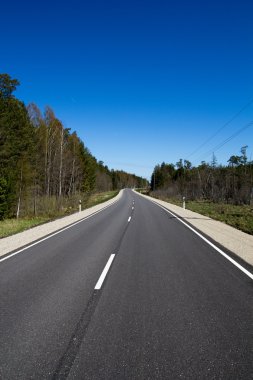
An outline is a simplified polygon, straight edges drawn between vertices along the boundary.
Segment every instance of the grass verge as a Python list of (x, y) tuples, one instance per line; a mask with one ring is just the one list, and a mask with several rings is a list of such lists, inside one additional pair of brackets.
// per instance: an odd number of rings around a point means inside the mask
[[(61, 212), (55, 212), (55, 214), (49, 216), (27, 217), (16, 219), (7, 219), (0, 222), (0, 239), (23, 231), (36, 226), (56, 219), (65, 215)], [(111, 192), (96, 193), (89, 196), (82, 205), (82, 209), (86, 209), (106, 201), (111, 199), (117, 195), (119, 191), (109, 191)], [(69, 212), (66, 213), (69, 215)]]
[[(209, 217), (216, 220), (223, 222), (244, 232), (253, 235), (253, 206), (247, 205), (234, 205), (222, 203), (215, 203), (208, 201), (186, 201), (186, 208), (190, 210)], [(165, 201), (182, 207), (182, 201), (175, 198), (164, 198), (159, 198)]]
[(120, 191), (108, 191), (110, 192), (96, 193), (91, 195), (87, 200), (84, 205), (85, 208), (89, 208), (98, 204), (102, 203), (111, 199), (115, 197), (119, 192)]

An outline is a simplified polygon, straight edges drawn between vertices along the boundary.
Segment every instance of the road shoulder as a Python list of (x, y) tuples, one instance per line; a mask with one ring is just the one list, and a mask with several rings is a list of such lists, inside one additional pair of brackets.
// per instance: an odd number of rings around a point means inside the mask
[(0, 241), (1, 246), (0, 253), (0, 257), (5, 255), (18, 249), (26, 246), (42, 238), (66, 227), (101, 211), (105, 208), (108, 207), (119, 200), (121, 198), (123, 191), (121, 190), (117, 196), (107, 201), (92, 207), (68, 216), (37, 226), (30, 229), (2, 239)]
[(253, 266), (253, 236), (245, 233), (230, 226), (223, 223), (189, 210), (180, 207), (161, 200), (160, 200), (138, 193), (141, 196), (162, 206), (175, 214), (200, 231), (204, 234), (208, 236), (213, 240), (227, 249), (236, 255), (249, 264)]

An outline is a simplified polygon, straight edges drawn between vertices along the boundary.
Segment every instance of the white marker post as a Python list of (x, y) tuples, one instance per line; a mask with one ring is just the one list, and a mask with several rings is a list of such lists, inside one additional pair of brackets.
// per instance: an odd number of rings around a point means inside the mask
[(183, 197), (183, 209), (185, 209), (185, 197)]
[(79, 212), (81, 212), (81, 205), (82, 201), (80, 199), (79, 201)]

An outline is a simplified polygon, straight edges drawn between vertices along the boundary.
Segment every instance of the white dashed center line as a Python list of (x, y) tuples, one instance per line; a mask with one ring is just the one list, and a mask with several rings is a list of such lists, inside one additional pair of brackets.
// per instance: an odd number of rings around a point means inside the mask
[(111, 254), (110, 258), (109, 258), (107, 263), (97, 283), (94, 289), (97, 290), (101, 289), (101, 287), (109, 270), (112, 263), (114, 259), (115, 255), (116, 254)]
[(128, 222), (132, 221), (131, 220), (131, 215), (128, 219)]

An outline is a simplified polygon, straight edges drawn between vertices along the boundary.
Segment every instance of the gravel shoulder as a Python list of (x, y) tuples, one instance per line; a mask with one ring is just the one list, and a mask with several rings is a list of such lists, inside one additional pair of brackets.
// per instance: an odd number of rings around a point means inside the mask
[(138, 194), (149, 200), (151, 200), (161, 205), (170, 211), (173, 212), (181, 218), (185, 219), (185, 221), (190, 223), (194, 227), (205, 234), (218, 243), (229, 250), (249, 264), (253, 266), (253, 236), (245, 233), (221, 222), (214, 220), (210, 218), (197, 213), (169, 203), (164, 201), (158, 200), (142, 194)]
[[(149, 200), (156, 202), (190, 223), (191, 225), (244, 260), (244, 261), (253, 266), (253, 236), (245, 233), (223, 223), (197, 213), (166, 202), (149, 197), (138, 193), (141, 196)], [(109, 206), (120, 199), (122, 195), (122, 189), (119, 194), (110, 200), (82, 211), (54, 221), (46, 223), (14, 235), (4, 238), (0, 240), (0, 257), (32, 243), (40, 239), (80, 220), (100, 211), (104, 208)]]
[(91, 215), (100, 211), (106, 207), (108, 207), (119, 200), (122, 195), (122, 189), (117, 196), (107, 201), (100, 204), (68, 216), (37, 226), (30, 229), (2, 239), (0, 241), (0, 257), (32, 243), (42, 238), (74, 223)]

